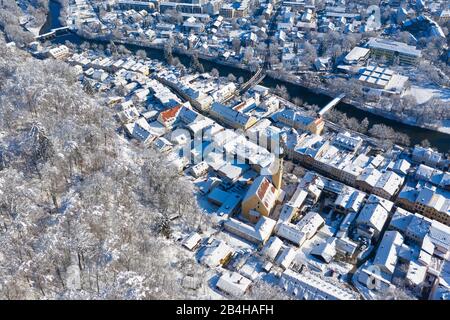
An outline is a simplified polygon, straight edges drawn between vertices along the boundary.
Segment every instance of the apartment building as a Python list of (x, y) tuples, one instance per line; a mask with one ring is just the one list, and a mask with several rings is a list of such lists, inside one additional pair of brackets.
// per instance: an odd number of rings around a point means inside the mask
[(379, 58), (384, 57), (393, 62), (397, 57), (400, 63), (415, 65), (418, 63), (422, 55), (421, 51), (412, 46), (408, 45), (404, 43), (380, 38), (372, 38), (368, 41), (367, 46), (370, 50), (372, 56)]

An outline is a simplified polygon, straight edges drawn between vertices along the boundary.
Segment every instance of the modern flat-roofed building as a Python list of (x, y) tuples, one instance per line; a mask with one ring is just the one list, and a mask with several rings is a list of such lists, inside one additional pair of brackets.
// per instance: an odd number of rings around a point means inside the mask
[(52, 58), (61, 60), (68, 56), (70, 53), (69, 49), (68, 47), (64, 45), (60, 45), (60, 46), (53, 48), (49, 50), (49, 54)]
[(171, 0), (169, 1), (161, 1), (159, 5), (160, 10), (161, 14), (168, 10), (173, 10), (184, 13), (199, 14), (206, 13), (207, 7), (209, 1), (205, 0)]
[(366, 61), (370, 54), (370, 49), (356, 46), (358, 47), (355, 47), (345, 56), (344, 61), (347, 64), (356, 65), (362, 63)]
[(378, 58), (385, 57), (392, 61), (397, 57), (398, 57), (400, 63), (410, 64), (414, 65), (417, 64), (422, 55), (421, 51), (412, 46), (408, 45), (404, 43), (380, 38), (372, 38), (368, 41), (367, 46), (370, 50), (372, 55)]
[(151, 1), (147, 0), (148, 1), (127, 0), (117, 0), (116, 5), (119, 9), (124, 10), (134, 9), (135, 10), (145, 10), (152, 11), (159, 8), (158, 7), (159, 1), (155, 0)]
[(400, 75), (389, 69), (371, 65), (360, 69), (359, 74), (356, 76), (360, 83), (367, 87), (376, 89), (383, 90), (383, 94), (401, 94), (407, 87), (409, 79), (407, 76)]

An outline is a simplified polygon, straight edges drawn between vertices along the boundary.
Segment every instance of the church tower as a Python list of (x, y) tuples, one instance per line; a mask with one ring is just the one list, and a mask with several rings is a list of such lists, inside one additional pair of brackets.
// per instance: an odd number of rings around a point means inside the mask
[(281, 189), (282, 178), (283, 172), (283, 160), (282, 158), (278, 158), (276, 161), (278, 166), (277, 170), (272, 176), (272, 182), (275, 187), (278, 191)]

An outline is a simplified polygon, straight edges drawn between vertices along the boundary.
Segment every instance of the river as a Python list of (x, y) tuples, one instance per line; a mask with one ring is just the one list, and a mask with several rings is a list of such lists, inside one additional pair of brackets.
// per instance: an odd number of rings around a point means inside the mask
[(46, 21), (42, 27), (41, 28), (39, 32), (40, 35), (44, 34), (55, 28), (61, 27), (61, 24), (59, 20), (61, 6), (58, 2), (51, 0), (49, 2), (49, 13), (47, 17)]
[[(447, 152), (450, 148), (450, 135), (432, 130), (409, 125), (405, 124), (373, 114), (369, 112), (359, 109), (352, 105), (341, 102), (334, 108), (344, 113), (349, 117), (353, 117), (360, 121), (367, 117), (369, 124), (369, 128), (375, 124), (384, 124), (393, 128), (398, 132), (403, 133), (409, 136), (412, 145), (417, 144), (426, 139), (430, 142), (431, 146), (436, 148), (441, 152)], [(267, 76), (261, 84), (270, 88), (274, 88), (278, 85), (285, 85), (291, 98), (299, 98), (303, 101), (309, 104), (314, 104), (322, 107), (332, 100), (329, 96), (322, 94), (318, 94), (304, 87), (273, 78)], [(244, 79), (248, 79), (252, 76), (249, 71), (220, 64), (206, 60), (201, 60), (205, 70), (210, 71), (213, 67), (218, 70), (221, 76), (226, 76), (231, 73), (238, 78), (242, 76)], [(39, 32), (43, 34), (54, 28), (60, 27), (61, 24), (59, 20), (61, 5), (55, 1), (50, 0), (49, 7), (49, 14), (46, 22)], [(86, 40), (73, 33), (57, 37), (51, 41), (54, 43), (64, 43), (68, 41), (74, 44), (79, 45), (86, 41), (106, 45), (107, 41), (91, 40)], [(163, 51), (158, 49), (145, 48), (135, 45), (126, 45), (127, 49), (135, 52), (140, 49), (144, 49), (148, 57), (154, 59), (163, 60), (164, 56)], [(185, 66), (189, 66), (190, 60), (189, 56), (175, 54)]]

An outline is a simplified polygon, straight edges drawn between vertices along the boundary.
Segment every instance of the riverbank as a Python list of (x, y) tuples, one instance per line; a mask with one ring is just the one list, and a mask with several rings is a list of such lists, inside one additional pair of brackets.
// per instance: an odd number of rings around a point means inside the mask
[[(361, 122), (366, 117), (369, 121), (369, 128), (376, 124), (383, 124), (393, 128), (398, 132), (406, 134), (410, 139), (412, 145), (419, 144), (424, 140), (428, 140), (432, 146), (441, 152), (447, 152), (449, 148), (449, 135), (441, 132), (407, 124), (377, 114), (371, 110), (366, 109), (350, 104), (341, 101), (335, 108), (339, 111), (345, 113), (347, 117), (352, 117)], [(272, 74), (267, 76), (261, 84), (269, 88), (276, 88), (277, 85), (282, 85), (287, 88), (291, 99), (298, 98), (309, 104), (315, 104), (321, 107), (325, 106), (331, 99), (329, 91), (316, 87), (307, 87), (299, 83), (277, 77)], [(198, 55), (206, 71), (216, 68), (221, 76), (227, 76), (230, 72), (238, 78), (242, 76), (244, 80), (248, 80), (252, 74), (248, 67), (225, 63), (222, 61), (210, 56)], [(133, 52), (140, 50), (146, 51), (148, 57), (160, 60), (164, 60), (164, 47), (162, 43), (158, 44), (146, 44), (121, 40), (114, 40), (114, 43), (123, 45), (129, 50)], [(68, 41), (78, 45), (84, 42), (106, 45), (113, 41), (107, 37), (91, 37), (81, 34), (69, 34), (71, 35), (59, 37), (53, 40), (54, 43), (64, 43)], [(192, 53), (182, 50), (174, 50), (174, 55), (178, 57), (185, 66), (189, 67)]]
[[(450, 127), (435, 126), (424, 124), (419, 124), (415, 121), (400, 118), (394, 114), (382, 110), (371, 105), (353, 100), (346, 96), (342, 101), (341, 106), (344, 104), (348, 106), (349, 105), (362, 111), (400, 123), (409, 126), (433, 131), (449, 135), (450, 140)], [(285, 78), (283, 75), (269, 70), (267, 77), (276, 80), (286, 82), (299, 87), (302, 91), (306, 90), (325, 96), (331, 100), (335, 98), (335, 97), (331, 91), (316, 85), (313, 86), (305, 83)], [(251, 73), (252, 72), (248, 66), (240, 63), (228, 62), (215, 56), (209, 55), (202, 53), (197, 53), (199, 60), (206, 61), (213, 63)], [(163, 44), (158, 44), (154, 45), (150, 44), (146, 45), (139, 43), (121, 40), (116, 40), (125, 45), (131, 44), (158, 50), (164, 50)], [(179, 48), (173, 48), (173, 53), (190, 57), (196, 53)], [(246, 79), (250, 78), (251, 75), (247, 75)]]
[[(410, 126), (428, 130), (430, 130), (449, 135), (450, 140), (450, 127), (434, 126), (423, 124), (422, 125), (418, 124), (414, 121), (406, 119), (402, 119), (389, 112), (386, 112), (375, 107), (370, 105), (353, 100), (347, 97), (342, 100), (342, 103), (353, 106), (358, 109), (384, 118)], [(286, 82), (299, 87), (305, 88), (317, 94), (325, 95), (331, 98), (334, 98), (332, 93), (327, 89), (316, 86), (308, 86), (307, 84), (297, 81), (285, 78), (281, 75), (277, 77), (274, 73), (270, 72), (269, 76), (278, 80)]]
[[(414, 121), (406, 119), (402, 119), (391, 113), (358, 101), (346, 97), (342, 100), (342, 104), (349, 105), (362, 111), (366, 112), (409, 126), (434, 131), (448, 135), (450, 140), (450, 127), (435, 126), (424, 124), (419, 124)], [(286, 82), (298, 87), (302, 90), (307, 90), (317, 94), (323, 95), (330, 99), (334, 99), (333, 93), (325, 88), (322, 88), (316, 85), (312, 86), (301, 82), (285, 78), (282, 74), (276, 75), (277, 73), (269, 70), (267, 77), (276, 80)], [(199, 59), (201, 60), (210, 62), (224, 66), (234, 68), (246, 72), (251, 72), (250, 68), (246, 65), (232, 62), (232, 63), (223, 60), (215, 56), (209, 55), (202, 53), (197, 53)], [(164, 44), (154, 44), (156, 45), (148, 44), (136, 43), (132, 41), (114, 40), (114, 41), (125, 45), (130, 44), (158, 50), (164, 50)], [(182, 55), (190, 57), (196, 53), (179, 48), (173, 48), (173, 52), (179, 55)], [(246, 78), (250, 78), (250, 75)]]
[[(44, 24), (39, 28), (38, 33), (36, 36), (44, 34), (48, 32), (52, 29), (61, 27), (65, 24), (62, 24), (61, 20), (60, 22), (61, 12), (63, 8), (61, 4), (57, 1), (55, 0), (51, 0), (49, 1), (47, 18)], [(55, 13), (57, 13), (57, 17), (55, 19)]]
[[(204, 62), (206, 61), (223, 66), (235, 69), (238, 69), (244, 72), (248, 72), (246, 79), (251, 77), (251, 72), (250, 68), (246, 65), (241, 63), (229, 62), (219, 58), (215, 56), (209, 55), (202, 53), (189, 51), (182, 48), (176, 47), (172, 49), (173, 53), (179, 56), (185, 56), (191, 58), (195, 54), (197, 54), (197, 57)], [(126, 46), (136, 46), (145, 49), (156, 50), (164, 52), (164, 43), (144, 43), (141, 41), (137, 41), (118, 39), (114, 39), (108, 36), (97, 36), (93, 37), (89, 35), (78, 32), (77, 36), (89, 41), (102, 42), (106, 44), (112, 42)]]
[(45, 23), (39, 26), (33, 27), (29, 27), (25, 26), (25, 29), (32, 34), (33, 34), (34, 37), (36, 37), (40, 35), (40, 31), (45, 24)]

